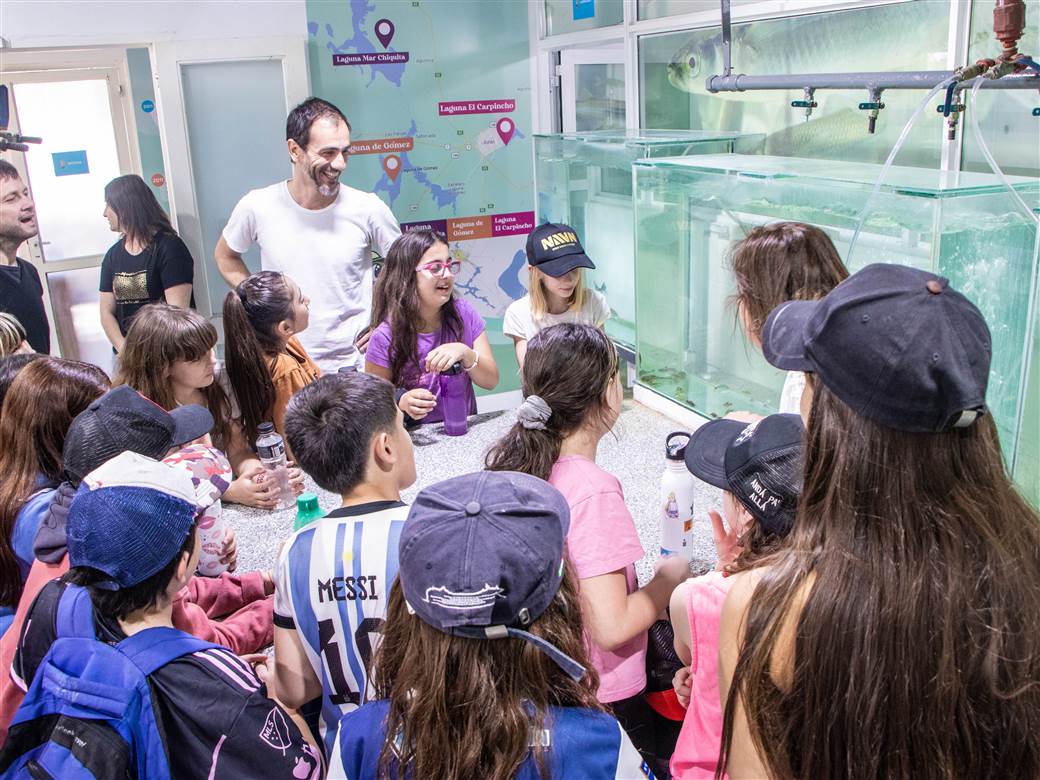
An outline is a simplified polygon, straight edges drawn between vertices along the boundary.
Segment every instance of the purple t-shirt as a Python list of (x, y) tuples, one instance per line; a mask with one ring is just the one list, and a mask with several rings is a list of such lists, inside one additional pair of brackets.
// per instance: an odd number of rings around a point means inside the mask
[[(464, 327), (461, 339), (454, 339), (438, 330), (432, 333), (419, 333), (417, 339), (419, 366), (424, 366), (426, 355), (437, 346), (457, 340), (473, 349), (475, 340), (485, 331), (485, 324), (482, 318), (470, 304), (464, 300), (456, 297), (453, 303)], [(365, 357), (367, 361), (386, 368), (390, 368), (390, 348), (392, 335), (389, 321), (382, 321), (372, 333)], [(422, 386), (431, 389), (429, 384), (420, 381), (421, 369), (409, 363), (404, 370), (405, 376), (397, 385), (410, 390)], [(443, 415), (438, 399), (438, 405), (420, 422), (429, 423), (442, 421)], [(476, 401), (471, 381), (465, 386), (470, 414), (476, 413)], [(431, 380), (430, 375), (423, 375), (423, 379)]]

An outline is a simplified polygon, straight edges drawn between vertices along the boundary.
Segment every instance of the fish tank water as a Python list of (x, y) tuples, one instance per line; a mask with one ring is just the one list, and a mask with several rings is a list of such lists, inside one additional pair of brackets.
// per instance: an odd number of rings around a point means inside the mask
[(704, 131), (642, 130), (621, 131), (614, 130), (561, 134), (534, 134), (537, 221), (563, 223), (574, 227), (587, 253), (598, 268), (584, 271), (584, 283), (604, 294), (611, 308), (611, 316), (605, 326), (606, 333), (621, 346), (635, 347), (635, 305), (633, 251), (632, 181), (631, 162), (638, 160), (699, 154), (716, 154), (747, 150), (762, 140), (763, 135)]
[[(853, 233), (883, 167), (875, 164), (735, 154), (641, 160), (633, 163), (635, 227), (637, 382), (709, 418), (743, 410), (766, 414), (776, 412), (785, 374), (767, 364), (758, 349), (745, 339), (733, 305), (735, 286), (727, 259), (732, 246), (755, 226), (778, 221), (797, 221), (815, 224), (829, 235), (852, 272), (874, 262), (902, 263), (940, 274), (980, 308), (992, 332), (993, 354), (987, 401), (999, 428), (1006, 459), (1026, 493), (1037, 493), (1040, 411), (1036, 403), (1036, 349), (1038, 246), (1037, 223), (1019, 207), (996, 175), (892, 166), (874, 200), (851, 256), (847, 256)], [(1040, 213), (1040, 181), (1031, 178), (1009, 177), (1033, 214)]]

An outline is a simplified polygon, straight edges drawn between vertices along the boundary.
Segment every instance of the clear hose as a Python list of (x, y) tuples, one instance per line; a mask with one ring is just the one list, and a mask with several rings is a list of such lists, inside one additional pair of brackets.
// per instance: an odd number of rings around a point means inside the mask
[(976, 78), (970, 94), (969, 117), (974, 137), (976, 142), (993, 172), (1007, 188), (1016, 204), (1034, 221), (1040, 222), (1040, 216), (1032, 210), (1017, 191), (997, 164), (986, 143), (979, 127), (976, 108), (977, 93), (986, 77), (981, 76)]
[(876, 182), (859, 216), (858, 222), (849, 246), (846, 256), (846, 264), (851, 267), (853, 252), (860, 233), (877, 195), (899, 150), (908, 136), (913, 126), (921, 114), (930, 104), (937, 94), (956, 81), (956, 76), (951, 76), (931, 89), (909, 118), (897, 140), (889, 154)]

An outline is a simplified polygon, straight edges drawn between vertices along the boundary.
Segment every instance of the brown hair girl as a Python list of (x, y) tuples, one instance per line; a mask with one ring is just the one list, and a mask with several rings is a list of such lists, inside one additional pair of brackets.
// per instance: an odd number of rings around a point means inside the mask
[(792, 300), (813, 300), (822, 297), (849, 275), (829, 237), (818, 227), (798, 222), (779, 222), (753, 228), (744, 239), (736, 244), (731, 251), (730, 263), (735, 276), (737, 291), (735, 297), (738, 316), (750, 339), (758, 345), (761, 340), (761, 330), (770, 312), (781, 303)]
[[(1040, 659), (1040, 518), (1015, 490), (1005, 471), (995, 425), (988, 413), (967, 427), (934, 433), (904, 432), (875, 423), (858, 414), (818, 382), (807, 428), (804, 490), (789, 542), (754, 579), (733, 587), (731, 601), (740, 587), (748, 606), (743, 644), (726, 701), (722, 751), (716, 777), (751, 745), (734, 746), (738, 702), (746, 716), (754, 747), (771, 776), (872, 778), (1033, 777), (1040, 775)], [(736, 615), (723, 615), (723, 634), (735, 634)]]
[[(380, 754), (380, 776), (389, 776), (393, 764), (407, 765), (411, 776), (449, 780), (483, 779), (510, 780), (530, 753), (531, 723), (542, 723), (549, 707), (580, 707), (602, 711), (595, 694), (600, 679), (589, 665), (583, 638), (581, 608), (576, 584), (569, 566), (555, 598), (528, 630), (586, 667), (586, 675), (577, 683), (551, 658), (527, 642), (474, 639), (449, 635), (431, 626), (409, 610), (397, 580), (390, 592), (383, 638), (373, 662), (377, 697), (390, 699), (385, 734), (401, 734), (401, 752), (398, 756), (387, 739)], [(542, 777), (549, 777), (542, 754), (538, 755)]]
[(0, 605), (16, 606), (22, 591), (22, 577), (11, 539), (19, 512), (33, 493), (43, 484), (57, 484), (63, 479), (62, 456), (65, 436), (73, 419), (110, 388), (109, 378), (100, 368), (85, 362), (46, 357), (34, 360), (23, 368), (13, 382), (3, 402), (3, 414), (0, 418), (0, 500)]
[(486, 457), (486, 468), (495, 471), (517, 471), (548, 479), (565, 437), (579, 429), (590, 415), (604, 415), (607, 389), (619, 369), (617, 350), (601, 329), (592, 326), (566, 323), (542, 330), (529, 340), (522, 376), (522, 391), (525, 398), (538, 395), (552, 411), (542, 428), (527, 428), (519, 421), (491, 448)]
[[(120, 355), (119, 369), (115, 379), (115, 384), (126, 384), (166, 410), (174, 409), (178, 404), (170, 377), (171, 370), (177, 362), (196, 362), (207, 358), (217, 344), (218, 334), (212, 323), (198, 312), (163, 303), (155, 303), (144, 307), (135, 315)], [(231, 409), (226, 395), (218, 382), (212, 380), (207, 386), (199, 388), (214, 419), (213, 438), (218, 447), (227, 450), (231, 428)]]

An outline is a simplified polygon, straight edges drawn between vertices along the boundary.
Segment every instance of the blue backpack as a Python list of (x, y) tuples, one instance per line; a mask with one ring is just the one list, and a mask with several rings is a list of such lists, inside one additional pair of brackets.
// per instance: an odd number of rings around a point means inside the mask
[(57, 637), (41, 663), (14, 719), (0, 758), (0, 778), (21, 778), (73, 780), (168, 780), (170, 774), (166, 752), (157, 727), (147, 676), (178, 657), (218, 646), (165, 626), (143, 630), (112, 646), (98, 640), (94, 631), (93, 608), (88, 591), (69, 584), (59, 600), (56, 619)]

